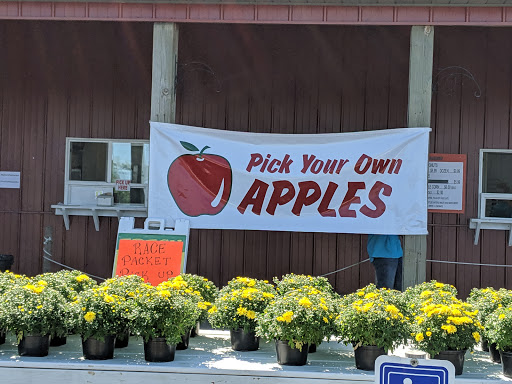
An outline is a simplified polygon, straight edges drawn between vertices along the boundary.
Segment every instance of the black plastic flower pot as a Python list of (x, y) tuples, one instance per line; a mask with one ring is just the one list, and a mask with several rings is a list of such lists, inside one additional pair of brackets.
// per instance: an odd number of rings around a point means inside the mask
[(489, 356), (491, 361), (495, 363), (501, 363), (501, 359), (499, 350), (497, 350), (496, 345), (495, 343), (491, 343), (490, 345), (489, 343)]
[(6, 339), (6, 333), (5, 331), (1, 331), (0, 334), (0, 345), (5, 343)]
[(18, 352), (20, 356), (29, 356), (40, 357), (47, 356), (49, 351), (49, 335), (25, 335), (20, 341), (18, 345)]
[(512, 378), (512, 351), (500, 351), (503, 375), (509, 378)]
[(260, 338), (256, 336), (255, 332), (253, 331), (246, 332), (242, 329), (235, 330), (230, 330), (231, 345), (233, 350), (238, 351), (254, 351), (259, 349), (259, 342)]
[(308, 353), (315, 353), (317, 350), (317, 344), (313, 343), (315, 344), (310, 344), (308, 349)]
[(167, 343), (165, 338), (151, 338), (146, 342), (144, 342), (144, 350), (145, 360), (149, 362), (166, 362), (173, 361), (175, 357), (176, 345), (173, 344), (171, 345)]
[(201, 323), (197, 322), (195, 327), (192, 328), (191, 331), (190, 337), (195, 337), (199, 335), (200, 328), (200, 324)]
[(116, 336), (115, 344), (115, 348), (124, 348), (128, 346), (130, 334), (129, 330), (126, 330), (126, 331), (117, 335)]
[(383, 347), (373, 346), (363, 346), (354, 347), (354, 352), (356, 368), (362, 370), (370, 371), (374, 371), (375, 367), (375, 361), (379, 356), (383, 355), (387, 355), (387, 351)]
[(481, 345), (482, 351), (487, 352), (489, 352), (488, 340), (486, 339), (482, 339)]
[(90, 337), (85, 340), (82, 339), (82, 343), (83, 353), (85, 359), (92, 360), (100, 360), (113, 359), (114, 354), (115, 336), (105, 336), (104, 340), (97, 339), (93, 337)]
[(190, 337), (190, 329), (186, 334), (181, 336), (182, 341), (176, 345), (176, 350), (184, 350), (188, 349), (189, 345)]
[(53, 347), (65, 345), (67, 342), (67, 337), (65, 336), (51, 336), (50, 339), (50, 346), (54, 346)]
[(10, 270), (11, 267), (14, 261), (14, 256), (9, 254), (0, 254), (0, 270), (1, 272), (5, 272), (6, 270)]
[(277, 359), (278, 364), (283, 365), (298, 366), (302, 366), (307, 363), (308, 349), (308, 345), (304, 345), (301, 350), (294, 348), (290, 347), (287, 341), (275, 340)]
[(466, 350), (449, 350), (445, 351), (442, 351), (438, 354), (433, 357), (434, 359), (445, 360), (449, 361), (454, 365), (455, 369), (455, 375), (460, 375), (463, 373), (464, 359)]

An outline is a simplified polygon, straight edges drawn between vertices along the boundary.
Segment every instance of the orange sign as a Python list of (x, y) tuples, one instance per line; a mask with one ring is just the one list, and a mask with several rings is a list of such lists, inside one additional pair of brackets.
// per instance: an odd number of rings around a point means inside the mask
[(464, 213), (465, 209), (466, 169), (467, 156), (464, 154), (445, 154), (431, 153), (429, 156), (428, 185), (427, 198), (428, 212), (447, 213)]
[(152, 239), (136, 239), (132, 238), (119, 238), (114, 270), (114, 275), (121, 276), (133, 274), (143, 277), (145, 281), (153, 285), (157, 285), (161, 282), (165, 281), (180, 274), (183, 268), (184, 250), (184, 240)]

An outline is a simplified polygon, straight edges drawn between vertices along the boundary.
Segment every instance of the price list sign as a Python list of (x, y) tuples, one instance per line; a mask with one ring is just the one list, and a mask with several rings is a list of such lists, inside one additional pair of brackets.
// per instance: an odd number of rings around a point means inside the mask
[(429, 154), (428, 187), (427, 197), (428, 209), (429, 212), (451, 213), (464, 213), (465, 207), (466, 167), (466, 155), (458, 154)]

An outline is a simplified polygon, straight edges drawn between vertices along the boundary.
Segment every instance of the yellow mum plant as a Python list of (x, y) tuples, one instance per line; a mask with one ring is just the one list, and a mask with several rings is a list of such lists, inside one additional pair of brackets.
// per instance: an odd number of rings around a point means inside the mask
[(201, 311), (201, 314), (198, 321), (202, 321), (206, 319), (208, 311), (213, 304), (218, 294), (218, 289), (214, 283), (203, 277), (198, 275), (183, 273), (170, 280), (175, 282), (180, 281), (186, 282), (188, 287), (197, 292), (201, 295), (201, 300), (198, 305)]
[(431, 292), (424, 295), (423, 300), (414, 316), (411, 320), (411, 327), (412, 331), (410, 335), (413, 344), (418, 348), (434, 356), (442, 351), (453, 350), (461, 350), (472, 349), (480, 340), (480, 335), (483, 328), (477, 317), (478, 310), (474, 310), (470, 303), (463, 302), (451, 295), (440, 295), (435, 292)]
[(208, 319), (213, 327), (234, 330), (242, 329), (246, 332), (253, 332), (256, 327), (256, 316), (264, 311), (267, 306), (275, 297), (275, 291), (272, 285), (267, 282), (260, 280), (243, 277), (237, 277), (229, 282), (226, 286), (221, 289), (217, 298), (214, 304), (208, 311)]
[(512, 351), (512, 307), (501, 307), (489, 315), (485, 327), (486, 335), (490, 343), (495, 343), (498, 350), (508, 352)]
[(339, 313), (336, 319), (336, 323), (340, 341), (352, 343), (355, 348), (362, 346), (376, 346), (387, 350), (391, 350), (401, 344), (406, 340), (408, 331), (408, 324), (407, 319), (396, 304), (395, 296), (399, 292), (386, 289), (377, 289), (372, 285), (367, 289), (363, 288), (354, 294), (350, 294), (350, 299), (342, 298), (343, 305), (339, 309)]
[(134, 315), (131, 324), (131, 329), (138, 335), (142, 336), (146, 342), (151, 338), (164, 337), (168, 344), (178, 344), (181, 340), (181, 336), (190, 330), (191, 326), (195, 323), (200, 313), (197, 303), (193, 296), (186, 295), (178, 289), (169, 288), (169, 284), (160, 284), (157, 288), (147, 284), (140, 287), (136, 291)]
[(108, 291), (109, 287), (105, 285), (103, 286), (90, 289), (81, 292), (71, 304), (72, 322), (74, 332), (81, 335), (84, 340), (93, 337), (102, 341), (107, 336), (116, 335), (122, 333), (126, 327), (126, 298)]
[(292, 273), (281, 276), (281, 280), (274, 276), (273, 280), (276, 286), (276, 290), (278, 294), (283, 295), (292, 290), (301, 289), (307, 286), (313, 287), (320, 291), (327, 293), (334, 294), (334, 289), (327, 278), (323, 277), (319, 277), (307, 275), (299, 275)]
[(65, 302), (65, 298), (57, 291), (49, 287), (45, 281), (39, 280), (33, 280), (24, 285), (15, 286), (1, 297), (0, 308), (2, 308), (0, 315), (2, 325), (16, 334), (19, 342), (23, 336), (32, 335), (53, 335), (62, 336), (67, 332), (69, 325)]
[(311, 344), (320, 344), (325, 337), (330, 337), (332, 333), (335, 311), (335, 307), (330, 293), (323, 292), (314, 287), (306, 286), (301, 288), (297, 288), (277, 297), (264, 311), (257, 319), (258, 325), (256, 329), (257, 335), (269, 339), (275, 339), (287, 342), (290, 347), (302, 350), (302, 347)]

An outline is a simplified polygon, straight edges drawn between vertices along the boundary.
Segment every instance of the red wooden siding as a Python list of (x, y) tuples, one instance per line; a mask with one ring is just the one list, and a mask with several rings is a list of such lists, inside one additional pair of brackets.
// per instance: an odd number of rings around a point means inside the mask
[[(141, 23), (0, 21), (0, 55), (8, 60), (0, 60), (0, 170), (21, 171), (21, 189), (0, 189), (0, 252), (16, 255), (14, 270), (32, 275), (41, 271), (44, 227), (53, 227), (53, 253), (55, 260), (99, 276), (110, 276), (117, 229), (117, 219), (100, 218), (100, 232), (95, 232), (92, 218), (72, 217), (70, 231), (65, 231), (61, 217), (56, 217), (49, 206), (63, 200), (65, 137), (149, 138), (152, 25)], [(180, 30), (177, 122), (213, 128), (256, 132), (307, 133), (341, 132), (406, 127), (409, 38), (410, 27), (305, 26), (182, 24)], [(512, 256), (504, 231), (483, 231), (479, 246), (473, 246), (473, 231), (468, 229), (468, 220), (477, 214), (478, 152), (480, 148), (510, 148), (511, 61), (512, 32), (505, 29), (435, 27), (434, 76), (444, 67), (455, 66), (469, 70), (481, 88), (481, 97), (475, 98), (476, 84), (467, 77), (449, 76), (447, 81), (434, 81), (436, 88), (433, 99), (431, 152), (468, 154), (466, 214), (429, 214), (428, 259), (505, 264)], [(191, 230), (188, 271), (204, 275), (220, 285), (239, 274), (268, 279), (289, 272), (323, 274), (367, 259), (365, 235), (216, 230)], [(427, 263), (427, 276), (455, 284), (464, 295), (474, 286), (512, 287), (512, 271), (497, 268)], [(374, 280), (369, 262), (329, 277), (339, 292), (349, 292)]]
[(150, 103), (152, 36), (151, 24), (60, 22), (25, 22), (1, 21), (0, 29), (0, 170), (21, 171), (21, 189), (0, 189), (0, 253), (15, 254), (14, 270), (31, 275), (41, 272), (44, 226), (53, 227), (53, 256), (55, 260), (99, 276), (108, 276), (111, 270), (117, 230), (117, 219), (100, 218), (100, 232), (95, 231), (92, 218), (72, 217), (70, 231), (65, 231), (61, 217), (56, 217), (50, 205), (63, 201), (65, 144), (65, 136), (120, 138), (149, 138), (148, 120)]
[[(257, 132), (290, 133), (306, 133), (343, 132), (406, 126), (409, 35), (409, 28), (286, 26), (202, 25), (180, 25), (178, 108), (178, 123), (213, 128)], [(243, 274), (267, 279), (287, 273), (324, 274), (367, 258), (365, 236), (359, 235), (252, 231), (202, 230), (190, 237), (189, 261), (190, 270), (209, 276), (217, 283), (223, 284), (232, 277)], [(373, 281), (373, 270), (368, 263), (329, 277), (340, 292), (347, 292)]]
[[(511, 31), (503, 29), (470, 28), (435, 28), (435, 43), (434, 76), (444, 68), (457, 67), (440, 73), (451, 73), (451, 76), (439, 75), (436, 80), (445, 79), (434, 83), (437, 88), (433, 100), (431, 152), (467, 154), (466, 214), (430, 214), (431, 230), (429, 240), (430, 256), (435, 260), (445, 260), (471, 263), (510, 264), (512, 252), (507, 243), (505, 231), (483, 230), (478, 246), (473, 245), (474, 231), (468, 228), (469, 219), (477, 217), (479, 148), (511, 148), (510, 125), (511, 102), (512, 56), (510, 49)], [(473, 287), (512, 287), (511, 271), (507, 268), (428, 263), (427, 276), (455, 284), (464, 296)], [(474, 81), (467, 76), (459, 76), (465, 69), (474, 77)]]

